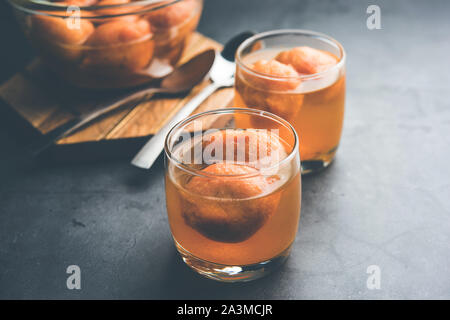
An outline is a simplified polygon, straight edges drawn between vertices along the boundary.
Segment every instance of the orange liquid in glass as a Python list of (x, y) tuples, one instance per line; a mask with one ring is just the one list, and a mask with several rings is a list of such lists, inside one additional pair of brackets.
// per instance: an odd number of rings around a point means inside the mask
[[(255, 178), (235, 177), (217, 178), (206, 178), (196, 177), (169, 162), (166, 177), (166, 198), (169, 222), (174, 239), (182, 248), (197, 258), (210, 262), (227, 265), (248, 265), (270, 260), (287, 250), (293, 242), (297, 231), (300, 216), (301, 196), (300, 170), (294, 164), (283, 167), (272, 176), (267, 177), (259, 175)], [(216, 188), (217, 192), (213, 191), (213, 196), (205, 196), (198, 189), (209, 190)], [(192, 222), (202, 215), (214, 220)], [(255, 181), (257, 182), (263, 191), (255, 193)], [(216, 223), (221, 219), (230, 224), (225, 226)], [(196, 181), (196, 190), (192, 189), (194, 179), (205, 179)], [(221, 189), (221, 183), (229, 186)], [(248, 196), (250, 190), (252, 196)]]
[[(322, 160), (326, 162), (331, 161), (337, 149), (341, 135), (343, 124), (345, 97), (345, 74), (335, 72), (330, 79), (304, 80), (298, 89), (287, 91), (271, 91), (263, 88), (253, 81), (257, 76), (251, 75), (246, 71), (238, 68), (236, 77), (234, 106), (261, 109), (278, 115), (291, 123), (298, 133), (300, 141), (299, 145), (301, 160)], [(279, 51), (269, 50), (250, 54), (244, 58), (244, 62), (262, 59), (271, 60)], [(244, 127), (253, 126), (249, 123), (237, 122), (239, 126)]]

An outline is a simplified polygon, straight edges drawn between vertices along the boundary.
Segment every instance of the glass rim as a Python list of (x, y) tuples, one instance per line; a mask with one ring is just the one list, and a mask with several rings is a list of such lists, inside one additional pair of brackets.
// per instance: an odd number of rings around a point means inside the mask
[[(282, 118), (270, 112), (251, 108), (242, 108), (235, 107), (231, 108), (224, 108), (213, 110), (211, 110), (195, 114), (175, 124), (170, 130), (165, 138), (164, 147), (164, 152), (167, 159), (174, 162), (178, 168), (190, 174), (197, 176), (211, 178), (215, 177), (228, 178), (250, 178), (260, 176), (262, 171), (267, 171), (269, 172), (275, 168), (282, 166), (289, 162), (298, 153), (299, 147), (298, 148), (299, 140), (296, 130), (290, 123)], [(169, 148), (169, 140), (175, 130), (180, 128), (196, 119), (207, 115), (222, 114), (233, 114), (237, 112), (269, 117), (272, 120), (276, 121), (287, 128), (294, 135), (294, 144), (286, 157), (275, 164), (263, 169), (257, 169), (258, 172), (247, 174), (222, 175), (202, 172), (202, 169), (195, 169), (187, 165), (173, 157), (173, 153)]]
[[(7, 0), (14, 8), (32, 14), (63, 18), (62, 13), (66, 14), (69, 7), (74, 6), (78, 7), (81, 11), (93, 11), (101, 9), (111, 9), (130, 8), (130, 12), (111, 14), (103, 14), (92, 16), (81, 16), (80, 19), (105, 19), (152, 12), (172, 5), (179, 2), (186, 1), (184, 0), (140, 0), (119, 4), (97, 5), (99, 4), (83, 6), (81, 5), (62, 4), (59, 2), (51, 2), (48, 0)], [(152, 6), (142, 9), (138, 8), (143, 6)], [(131, 11), (134, 6), (137, 10)], [(52, 13), (46, 12), (42, 11), (49, 11)]]
[[(319, 32), (303, 29), (278, 29), (276, 30), (272, 30), (259, 33), (247, 39), (241, 43), (236, 52), (235, 60), (237, 65), (247, 72), (266, 79), (273, 80), (312, 80), (323, 77), (343, 67), (346, 60), (346, 53), (344, 48), (341, 43), (332, 37)], [(241, 57), (242, 51), (250, 45), (250, 44), (267, 37), (273, 36), (288, 35), (290, 34), (295, 35), (302, 35), (317, 38), (336, 46), (341, 54), (341, 56), (337, 64), (326, 70), (321, 72), (311, 74), (292, 76), (276, 76), (256, 71), (247, 66), (242, 60)]]

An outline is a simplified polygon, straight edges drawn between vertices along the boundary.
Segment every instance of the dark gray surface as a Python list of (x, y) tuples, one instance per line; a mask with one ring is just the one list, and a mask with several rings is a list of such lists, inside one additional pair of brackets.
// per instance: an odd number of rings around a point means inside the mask
[[(0, 298), (232, 298), (285, 299), (450, 298), (450, 165), (450, 109), (449, 102), (450, 72), (448, 55), (450, 51), (450, 3), (446, 1), (260, 1), (235, 1), (207, 0), (199, 30), (220, 41), (246, 28), (260, 31), (277, 28), (306, 28), (330, 34), (342, 42), (348, 52), (348, 89), (344, 131), (336, 162), (324, 173), (303, 179), (303, 200), (300, 227), (290, 259), (280, 271), (265, 279), (247, 284), (222, 284), (201, 278), (185, 267), (178, 257), (172, 242), (166, 216), (162, 161), (147, 174), (139, 173), (124, 160), (87, 164), (64, 164), (28, 167), (18, 157), (19, 144), (13, 141), (5, 130), (0, 129), (0, 146), (2, 150), (0, 192)], [(19, 41), (2, 54), (3, 79), (26, 61), (29, 48)], [(366, 27), (366, 9), (369, 4), (379, 4), (382, 10), (382, 30), (369, 31)], [(82, 288), (79, 292), (66, 289), (66, 266), (78, 264), (82, 271)], [(374, 264), (381, 267), (381, 290), (368, 290), (366, 268)], [(3, 31), (7, 40), (15, 31)]]

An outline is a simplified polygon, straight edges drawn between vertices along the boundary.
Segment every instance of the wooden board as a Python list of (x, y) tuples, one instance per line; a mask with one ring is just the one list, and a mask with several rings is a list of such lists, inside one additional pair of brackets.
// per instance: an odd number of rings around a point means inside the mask
[[(44, 134), (72, 118), (74, 114), (95, 104), (100, 98), (96, 96), (63, 84), (47, 71), (38, 59), (0, 86), (0, 96), (11, 108), (40, 132)], [(115, 111), (108, 115), (58, 142), (58, 144), (73, 144), (87, 142), (110, 140), (148, 136), (155, 133), (192, 97), (208, 84), (208, 80), (205, 80), (184, 97), (162, 97), (157, 95), (142, 103)], [(179, 63), (184, 63), (197, 54), (207, 49), (212, 48), (220, 50), (222, 46), (218, 43), (198, 33), (194, 33), (190, 38), (182, 57)], [(233, 88), (227, 88), (218, 91), (209, 97), (194, 113), (221, 108), (229, 106), (233, 96)]]

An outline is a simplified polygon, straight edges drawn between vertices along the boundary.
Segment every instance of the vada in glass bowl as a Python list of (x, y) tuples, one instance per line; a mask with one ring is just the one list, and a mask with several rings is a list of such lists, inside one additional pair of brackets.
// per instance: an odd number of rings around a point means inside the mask
[(101, 89), (134, 87), (161, 77), (169, 73), (180, 58), (190, 35), (196, 30), (202, 12), (203, 0), (137, 0), (75, 0), (53, 1), (25, 0), (8, 0), (13, 7), (18, 20), (26, 35), (44, 63), (57, 75), (71, 84), (81, 88)]

